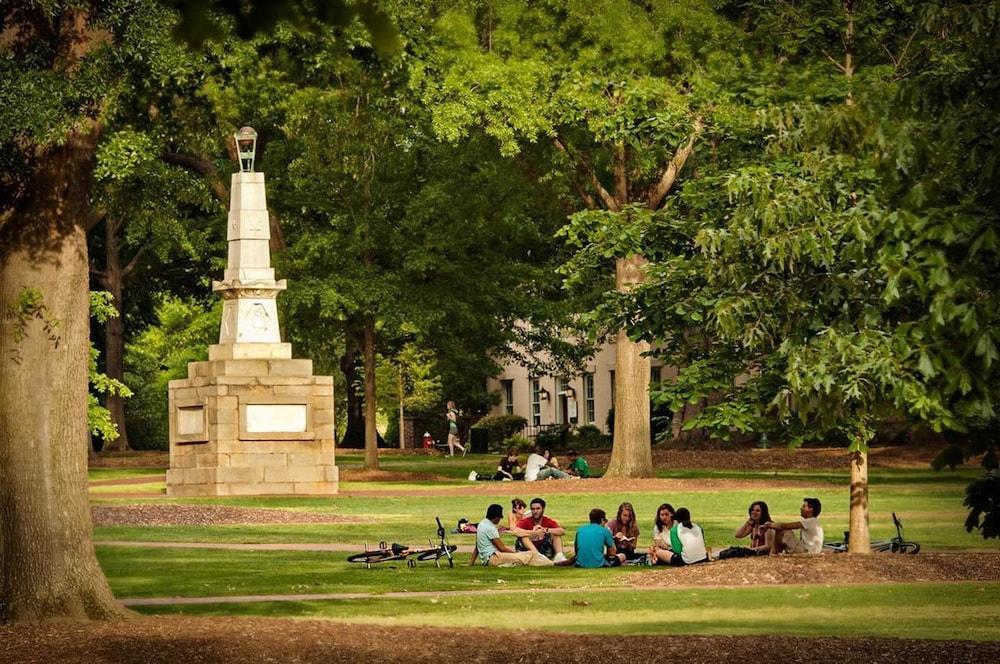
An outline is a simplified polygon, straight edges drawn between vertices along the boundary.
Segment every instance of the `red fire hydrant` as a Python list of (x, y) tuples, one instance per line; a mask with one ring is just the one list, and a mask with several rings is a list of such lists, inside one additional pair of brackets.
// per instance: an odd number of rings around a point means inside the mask
[(422, 445), (424, 449), (429, 449), (434, 447), (434, 440), (429, 432), (425, 432), (422, 437)]

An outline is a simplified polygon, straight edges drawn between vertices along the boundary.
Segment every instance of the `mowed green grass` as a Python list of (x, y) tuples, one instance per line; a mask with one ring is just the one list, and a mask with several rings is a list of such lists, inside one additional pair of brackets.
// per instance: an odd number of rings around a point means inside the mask
[[(509, 509), (510, 496), (432, 496), (416, 494), (397, 497), (356, 496), (316, 497), (261, 497), (194, 499), (153, 499), (158, 503), (229, 505), (256, 508), (276, 508), (342, 515), (360, 519), (359, 523), (332, 524), (127, 527), (105, 527), (94, 529), (97, 540), (161, 541), (238, 543), (311, 542), (373, 543), (381, 540), (420, 544), (435, 536), (435, 517), (439, 516), (450, 531), (460, 517), (478, 523), (490, 502), (499, 502)], [(552, 483), (525, 485), (524, 500), (540, 495), (548, 501), (547, 513), (571, 529), (583, 524), (590, 509), (598, 506), (612, 514), (623, 500), (632, 502), (638, 514), (643, 543), (650, 536), (656, 507), (663, 502), (688, 507), (705, 532), (707, 544), (717, 549), (733, 544), (731, 533), (745, 518), (747, 505), (754, 500), (766, 499), (776, 520), (796, 518), (803, 495), (818, 496), (825, 506), (821, 517), (828, 539), (836, 539), (848, 525), (847, 489), (836, 483), (817, 483), (814, 488), (769, 488), (765, 482), (755, 488), (677, 492), (673, 494), (616, 492), (587, 494), (548, 494), (543, 490)], [(998, 543), (985, 541), (977, 535), (966, 533), (963, 527), (966, 512), (962, 504), (967, 479), (956, 476), (949, 482), (934, 481), (882, 482), (876, 475), (872, 482), (870, 503), (872, 536), (876, 538), (894, 535), (890, 514), (895, 511), (902, 518), (907, 538), (920, 542), (927, 550), (995, 549)], [(452, 536), (455, 543), (472, 542), (471, 536)]]
[(957, 583), (953, 584), (900, 584), (889, 586), (792, 586), (682, 590), (593, 589), (555, 593), (539, 591), (512, 593), (497, 592), (413, 597), (391, 597), (325, 601), (267, 602), (262, 603), (140, 607), (139, 611), (149, 614), (224, 615), (254, 615), (333, 619), (356, 624), (423, 625), (501, 629), (531, 629), (604, 634), (790, 635), (804, 637), (879, 637), (1000, 641), (1000, 583)]
[[(357, 599), (139, 607), (148, 614), (255, 615), (323, 618), (355, 623), (537, 629), (608, 634), (779, 634), (803, 636), (869, 636), (947, 639), (1000, 640), (1000, 582), (680, 589), (635, 589), (635, 570), (495, 569), (467, 566), (468, 554), (460, 554), (458, 567), (439, 569), (432, 564), (364, 566), (347, 563), (344, 552), (228, 550), (100, 546), (100, 540), (238, 543), (344, 543), (361, 546), (384, 540), (418, 545), (434, 537), (436, 515), (451, 529), (459, 517), (478, 522), (490, 501), (509, 506), (511, 496), (425, 495), (430, 488), (467, 486), (468, 459), (386, 458), (383, 468), (425, 473), (435, 479), (402, 483), (343, 483), (343, 490), (376, 489), (414, 493), (404, 496), (270, 497), (124, 500), (111, 493), (92, 493), (93, 504), (169, 503), (283, 509), (355, 517), (359, 523), (96, 528), (98, 557), (116, 595), (125, 598), (238, 596), (242, 595), (348, 593), (365, 595)], [(775, 518), (795, 518), (803, 495), (818, 496), (825, 506), (821, 517), (830, 540), (847, 527), (847, 473), (838, 471), (739, 472), (673, 469), (669, 476), (689, 480), (741, 479), (736, 489), (693, 488), (671, 493), (621, 491), (579, 494), (548, 494), (543, 490), (556, 483), (525, 485), (521, 498), (546, 497), (549, 513), (573, 530), (595, 505), (613, 512), (622, 500), (634, 503), (646, 542), (655, 510), (662, 501), (689, 508), (715, 550), (733, 544), (732, 530), (743, 520), (751, 500), (767, 499)], [(920, 542), (926, 550), (997, 549), (997, 544), (964, 532), (964, 488), (976, 470), (937, 473), (929, 469), (873, 470), (871, 481), (871, 524), (874, 538), (891, 535), (891, 511), (903, 517), (907, 537)], [(115, 478), (149, 475), (151, 469), (120, 469)], [(156, 488), (157, 483), (116, 487), (128, 493)], [(772, 487), (773, 479), (801, 481), (803, 487)], [(472, 544), (472, 535), (449, 535), (451, 543)], [(670, 570), (648, 570), (660, 578)]]

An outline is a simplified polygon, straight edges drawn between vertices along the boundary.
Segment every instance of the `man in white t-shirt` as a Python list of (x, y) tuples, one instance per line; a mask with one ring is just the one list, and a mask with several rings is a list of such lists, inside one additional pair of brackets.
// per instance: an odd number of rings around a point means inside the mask
[(525, 481), (530, 481), (543, 480), (551, 478), (558, 479), (569, 479), (571, 476), (558, 468), (551, 465), (549, 460), (547, 451), (537, 447), (534, 452), (528, 456), (525, 466)]
[[(790, 553), (808, 553), (817, 554), (822, 552), (824, 532), (818, 520), (821, 510), (821, 504), (818, 499), (806, 497), (803, 501), (800, 511), (800, 519), (797, 521), (780, 523), (770, 522), (763, 524), (762, 529), (775, 529), (777, 535), (773, 540), (771, 554), (775, 555), (783, 552)], [(793, 532), (799, 530), (798, 538)]]

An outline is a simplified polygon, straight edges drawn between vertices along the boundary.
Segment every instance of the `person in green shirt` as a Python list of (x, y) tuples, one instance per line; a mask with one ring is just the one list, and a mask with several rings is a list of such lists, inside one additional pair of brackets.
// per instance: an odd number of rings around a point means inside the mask
[(567, 455), (570, 462), (567, 471), (570, 475), (572, 475), (583, 478), (590, 478), (590, 470), (589, 465), (584, 457), (578, 455), (578, 453), (574, 450), (569, 450)]

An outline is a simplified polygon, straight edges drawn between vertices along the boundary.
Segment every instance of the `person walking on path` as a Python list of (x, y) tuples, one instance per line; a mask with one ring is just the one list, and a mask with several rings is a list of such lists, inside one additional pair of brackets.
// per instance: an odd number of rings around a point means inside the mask
[(446, 415), (448, 423), (448, 433), (447, 442), (449, 449), (449, 456), (454, 456), (454, 451), (456, 447), (462, 451), (462, 455), (465, 456), (467, 449), (459, 443), (458, 412), (454, 401), (449, 400), (447, 403), (447, 410)]

